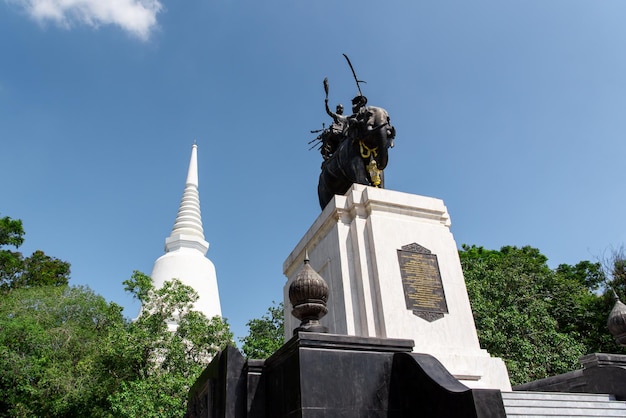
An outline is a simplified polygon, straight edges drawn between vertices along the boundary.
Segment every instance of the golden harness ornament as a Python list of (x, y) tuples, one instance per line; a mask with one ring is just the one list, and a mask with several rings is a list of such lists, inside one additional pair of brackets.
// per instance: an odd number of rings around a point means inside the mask
[(368, 158), (373, 155), (375, 158), (378, 154), (378, 147), (370, 148), (365, 145), (362, 140), (359, 141), (360, 149), (360, 153), (363, 159), (364, 158)]

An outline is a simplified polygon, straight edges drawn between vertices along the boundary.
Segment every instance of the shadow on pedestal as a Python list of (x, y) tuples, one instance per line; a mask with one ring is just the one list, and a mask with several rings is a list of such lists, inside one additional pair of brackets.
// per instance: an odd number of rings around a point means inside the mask
[(412, 353), (413, 340), (370, 338), (301, 332), (296, 335), (267, 360), (245, 360), (236, 349), (229, 347), (218, 355), (202, 374), (190, 391), (187, 418), (223, 418), (370, 417), (443, 417), (492, 418), (506, 417), (500, 391), (492, 389), (470, 389), (457, 380), (432, 355)]

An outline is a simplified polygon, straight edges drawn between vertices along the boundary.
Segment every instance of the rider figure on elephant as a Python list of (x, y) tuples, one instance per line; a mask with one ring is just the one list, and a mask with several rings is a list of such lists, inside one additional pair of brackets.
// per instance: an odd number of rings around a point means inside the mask
[[(343, 116), (344, 109), (342, 104), (336, 105), (336, 112), (332, 112), (328, 105), (328, 98), (325, 99), (325, 106), (326, 112), (333, 120), (333, 122), (327, 131), (322, 136), (323, 143), (320, 150), (324, 160), (329, 159), (336, 150), (341, 142), (351, 134), (355, 130), (366, 121), (367, 117), (366, 110), (367, 98), (362, 95), (358, 95), (352, 101), (352, 110), (353, 114), (350, 116)], [(348, 130), (352, 127), (352, 131)]]
[(323, 137), (323, 143), (321, 149), (322, 157), (326, 160), (331, 157), (338, 147), (341, 142), (345, 137), (345, 132), (348, 122), (348, 118), (343, 115), (343, 105), (339, 103), (336, 107), (336, 113), (330, 110), (328, 104), (328, 97), (325, 100), (325, 108), (327, 113), (333, 120), (333, 122)]

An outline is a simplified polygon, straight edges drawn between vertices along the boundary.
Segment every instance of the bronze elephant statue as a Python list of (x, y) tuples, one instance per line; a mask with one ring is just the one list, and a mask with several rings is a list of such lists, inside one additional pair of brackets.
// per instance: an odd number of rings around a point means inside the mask
[(372, 106), (364, 106), (356, 114), (349, 117), (344, 137), (335, 151), (322, 165), (318, 186), (318, 194), (320, 206), (323, 210), (335, 194), (344, 195), (354, 183), (378, 187), (384, 187), (382, 171), (388, 164), (388, 149), (393, 146), (393, 140), (395, 136), (395, 128), (391, 125), (389, 115), (385, 109)]

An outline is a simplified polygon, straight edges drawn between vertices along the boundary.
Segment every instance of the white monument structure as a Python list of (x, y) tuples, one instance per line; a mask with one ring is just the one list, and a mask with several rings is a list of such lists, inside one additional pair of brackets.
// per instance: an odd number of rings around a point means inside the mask
[[(221, 309), (215, 268), (212, 262), (205, 256), (210, 244), (205, 240), (202, 223), (198, 187), (197, 145), (193, 144), (184, 192), (172, 231), (165, 241), (165, 254), (156, 260), (151, 275), (155, 288), (163, 287), (164, 282), (176, 278), (180, 280), (186, 285), (191, 286), (200, 296), (193, 308), (203, 313), (209, 318), (216, 316), (221, 316)], [(169, 324), (170, 329), (175, 328), (175, 324)]]
[(311, 267), (325, 279), (329, 287), (328, 314), (320, 321), (331, 333), (367, 337), (411, 339), (415, 342), (414, 352), (432, 354), (458, 379), (471, 388), (493, 388), (507, 391), (511, 388), (505, 364), (500, 358), (491, 357), (488, 352), (480, 347), (455, 241), (450, 230), (450, 219), (443, 200), (354, 184), (344, 196), (335, 195), (300, 241), (284, 263), (283, 270), (288, 279), (284, 288), (285, 320), (285, 336), (288, 340), (299, 323), (289, 314), (291, 307), (288, 296), (289, 287), (302, 266), (307, 251)]

